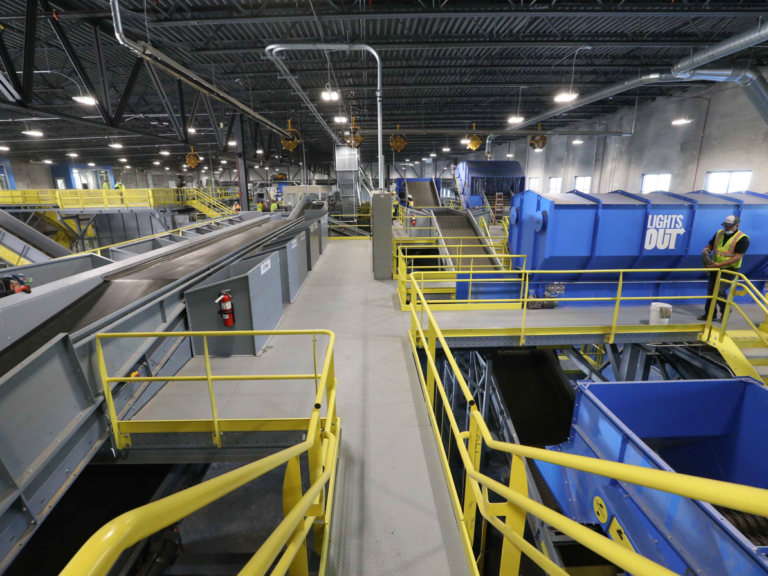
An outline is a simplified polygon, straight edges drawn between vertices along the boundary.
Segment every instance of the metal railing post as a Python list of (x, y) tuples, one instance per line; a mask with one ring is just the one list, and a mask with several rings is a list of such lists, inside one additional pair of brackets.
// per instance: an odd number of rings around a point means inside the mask
[[(299, 502), (303, 495), (301, 477), (300, 460), (297, 456), (287, 461), (283, 487), (283, 510), (284, 516), (287, 516)], [(308, 562), (306, 542), (306, 538), (303, 538), (298, 551), (290, 564), (289, 571), (290, 576), (308, 576)], [(292, 537), (300, 537), (303, 532), (303, 522), (299, 522), (295, 528)]]
[(720, 287), (721, 273), (721, 269), (718, 269), (716, 273), (716, 278), (712, 294), (707, 297), (710, 303), (705, 326), (705, 333), (708, 340), (711, 336), (712, 326), (712, 321), (717, 308), (717, 300)]
[[(512, 544), (512, 542), (505, 538), (503, 544), (500, 570), (498, 574), (518, 574), (522, 555), (521, 550)], [(509, 488), (526, 496), (528, 495), (528, 486), (527, 475), (523, 458), (513, 454), (512, 459), (509, 484)], [(508, 509), (505, 524), (521, 537), (523, 537), (526, 523), (526, 511), (508, 501), (506, 505)]]
[(522, 272), (524, 278), (521, 284), (523, 290), (522, 299), (522, 317), (519, 341), (519, 346), (523, 346), (525, 339), (524, 335), (526, 322), (527, 310), (530, 273), (525, 271)]
[(319, 387), (318, 381), (317, 362), (316, 338), (316, 334), (312, 333), (313, 352), (314, 374), (315, 390), (317, 394)]
[(610, 344), (614, 343), (614, 341), (617, 323), (623, 285), (623, 270), (619, 276), (619, 283), (618, 283), (616, 300), (612, 322), (610, 334), (606, 342)]
[[(722, 319), (719, 336), (719, 340), (721, 343), (724, 341), (731, 312), (733, 305), (733, 301), (737, 290), (739, 279), (735, 274), (732, 278), (726, 301), (726, 304)], [(719, 296), (717, 300), (719, 302)]]
[(126, 447), (130, 447), (130, 436), (127, 434), (121, 434), (113, 397), (111, 391), (111, 383), (107, 371), (104, 359), (102, 343), (97, 335), (96, 342), (98, 365), (103, 388), (103, 392), (107, 406), (109, 418), (111, 423), (116, 450), (121, 450)]
[[(433, 322), (428, 318), (428, 326), (426, 335), (428, 342), (423, 344), (427, 350), (427, 352), (433, 359), (436, 358), (436, 354), (437, 334)], [(427, 380), (426, 384), (430, 403), (434, 403), (435, 393), (435, 377), (436, 375), (428, 364), (427, 371)]]
[(222, 448), (220, 429), (216, 405), (215, 399), (214, 388), (211, 370), (207, 340), (207, 336), (203, 336), (204, 354), (204, 359), (209, 393), (211, 404), (214, 429), (213, 437), (214, 443), (218, 448)]
[[(470, 489), (471, 478), (469, 469), (466, 470), (465, 485), (463, 508), (465, 527), (467, 531), (470, 543), (474, 543), (475, 528), (477, 509), (477, 501), (474, 490)], [(467, 449), (471, 464), (474, 470), (480, 470), (480, 463), (482, 447), (482, 435), (479, 430), (475, 418), (470, 418)], [(469, 408), (472, 413), (477, 408), (471, 400)], [(463, 439), (456, 440), (463, 443)]]

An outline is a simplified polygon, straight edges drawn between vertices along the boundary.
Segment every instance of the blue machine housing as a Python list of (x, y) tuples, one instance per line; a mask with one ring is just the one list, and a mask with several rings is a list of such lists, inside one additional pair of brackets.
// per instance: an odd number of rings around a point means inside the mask
[[(765, 416), (768, 410), (768, 389), (751, 378), (724, 380), (601, 383), (579, 384), (570, 438), (566, 443), (548, 449), (568, 453), (759, 487), (768, 489), (768, 427)], [(634, 550), (678, 574), (751, 576), (768, 574), (768, 548), (754, 545), (710, 504), (538, 461), (541, 472), (563, 513), (580, 523), (599, 524), (608, 535), (615, 518)], [(601, 498), (607, 511), (604, 522), (595, 513), (596, 497)]]
[(525, 182), (525, 174), (518, 161), (466, 161), (458, 164), (455, 171), (457, 183), (464, 207), (470, 208), (483, 206), (483, 194), (492, 196), (497, 193), (512, 194), (518, 194), (524, 190)]
[[(768, 195), (751, 192), (718, 194), (702, 191), (680, 194), (661, 192), (638, 195), (619, 190), (608, 194), (592, 195), (576, 191), (553, 195), (530, 191), (515, 196), (510, 213), (509, 251), (513, 254), (526, 254), (529, 270), (570, 270), (702, 268), (701, 252), (721, 225), (726, 216), (733, 214), (741, 217), (741, 230), (750, 236), (750, 246), (740, 270), (762, 289), (768, 273)], [(706, 273), (650, 272), (624, 275), (624, 296), (682, 296), (706, 293)], [(563, 274), (533, 274), (530, 286), (535, 296), (543, 297), (547, 283), (566, 282), (564, 298), (615, 296), (617, 274)], [(647, 301), (627, 301), (626, 305), (647, 305)], [(699, 300), (674, 300), (678, 304), (703, 302)], [(562, 302), (563, 305), (586, 305), (595, 303)]]

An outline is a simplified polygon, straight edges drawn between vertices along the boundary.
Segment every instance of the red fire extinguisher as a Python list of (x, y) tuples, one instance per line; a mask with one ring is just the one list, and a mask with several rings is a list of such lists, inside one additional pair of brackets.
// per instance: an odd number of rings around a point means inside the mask
[(229, 327), (235, 324), (233, 304), (232, 303), (232, 298), (229, 294), (229, 290), (222, 290), (221, 294), (214, 302), (220, 304), (220, 309), (217, 313), (221, 315), (224, 327)]
[(414, 216), (412, 216), (411, 223), (412, 227), (415, 227), (416, 225), (416, 217)]

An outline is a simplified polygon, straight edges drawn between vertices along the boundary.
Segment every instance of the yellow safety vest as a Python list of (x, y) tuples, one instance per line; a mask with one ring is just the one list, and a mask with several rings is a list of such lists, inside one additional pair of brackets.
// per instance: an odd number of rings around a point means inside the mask
[(277, 208), (277, 204), (273, 202), (270, 206), (270, 212), (275, 212)]
[[(714, 250), (712, 256), (713, 263), (719, 264), (733, 258), (736, 245), (741, 238), (745, 237), (750, 238), (740, 230), (730, 236), (730, 238), (726, 238), (723, 230), (719, 230), (716, 235)], [(742, 259), (728, 267), (737, 270), (741, 267)]]
[(263, 207), (261, 203), (258, 203), (257, 206), (257, 211), (261, 212), (263, 211)]

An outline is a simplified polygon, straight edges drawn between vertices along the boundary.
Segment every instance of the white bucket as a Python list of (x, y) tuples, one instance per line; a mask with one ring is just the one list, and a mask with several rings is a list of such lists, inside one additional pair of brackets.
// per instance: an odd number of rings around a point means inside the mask
[(659, 302), (653, 302), (650, 306), (650, 325), (655, 325), (668, 324), (672, 311), (672, 305)]

